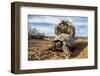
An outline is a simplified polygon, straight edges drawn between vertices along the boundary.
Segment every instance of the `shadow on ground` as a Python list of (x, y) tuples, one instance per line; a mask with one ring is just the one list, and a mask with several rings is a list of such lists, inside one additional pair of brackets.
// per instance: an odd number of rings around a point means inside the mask
[(88, 52), (87, 48), (88, 44), (87, 41), (78, 40), (79, 41), (76, 41), (75, 49), (74, 47), (71, 51), (73, 52), (72, 53), (71, 58), (83, 58), (81, 57), (85, 58), (83, 57), (87, 58), (87, 54)]

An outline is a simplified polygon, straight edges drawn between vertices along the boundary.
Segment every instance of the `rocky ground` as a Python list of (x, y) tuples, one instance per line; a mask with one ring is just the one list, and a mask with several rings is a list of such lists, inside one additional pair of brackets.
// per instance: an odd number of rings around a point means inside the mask
[[(28, 51), (28, 60), (48, 60), (53, 59), (51, 60), (58, 59), (65, 59), (65, 55), (64, 55), (63, 51), (57, 51), (47, 50), (48, 46), (51, 42), (51, 40), (49, 39), (40, 39), (42, 40), (36, 39), (31, 39), (33, 40), (29, 40), (28, 43), (28, 48), (29, 46)], [(87, 39), (82, 39), (78, 38), (80, 39), (76, 39), (76, 43), (75, 48), (71, 50), (72, 52), (70, 59), (76, 59), (87, 58), (88, 56), (88, 52), (87, 45), (88, 47)]]

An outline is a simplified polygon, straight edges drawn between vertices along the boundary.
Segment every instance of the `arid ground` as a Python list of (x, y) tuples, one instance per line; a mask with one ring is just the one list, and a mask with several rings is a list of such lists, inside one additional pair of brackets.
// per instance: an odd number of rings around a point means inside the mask
[[(43, 60), (58, 59), (65, 59), (65, 55), (64, 55), (63, 51), (57, 51), (47, 50), (48, 48), (48, 46), (51, 42), (52, 41), (48, 38), (44, 38), (46, 39), (34, 39), (28, 40), (28, 60)], [(87, 58), (88, 56), (88, 47), (87, 49), (88, 45), (87, 39), (78, 38), (77, 40), (76, 38), (76, 43), (75, 48), (71, 50), (72, 52), (70, 59), (76, 59)]]

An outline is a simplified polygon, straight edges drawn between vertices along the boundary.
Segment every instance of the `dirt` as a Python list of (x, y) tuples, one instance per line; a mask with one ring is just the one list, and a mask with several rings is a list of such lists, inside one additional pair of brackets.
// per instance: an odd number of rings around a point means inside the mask
[[(49, 39), (40, 39), (42, 40), (38, 39), (31, 39), (33, 40), (29, 40), (28, 43), (28, 60), (50, 60), (61, 59), (65, 59), (66, 56), (65, 55), (63, 51), (59, 51), (55, 50), (57, 51), (49, 50), (48, 51), (48, 46), (51, 42), (51, 40)], [(75, 48), (72, 49), (71, 52), (72, 53), (70, 59), (76, 59), (87, 58), (88, 56), (88, 47), (87, 49), (88, 46), (87, 39), (76, 39), (76, 43)]]

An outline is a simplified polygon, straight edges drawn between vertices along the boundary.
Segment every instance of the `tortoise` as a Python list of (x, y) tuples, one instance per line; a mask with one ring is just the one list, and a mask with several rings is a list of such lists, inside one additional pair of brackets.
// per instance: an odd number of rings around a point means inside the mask
[(66, 58), (70, 58), (71, 54), (70, 49), (74, 47), (75, 45), (75, 41), (71, 35), (69, 34), (65, 34), (63, 33), (59, 35), (55, 37), (55, 38), (49, 46), (49, 48), (48, 46), (49, 50), (59, 50), (63, 51), (66, 56)]

